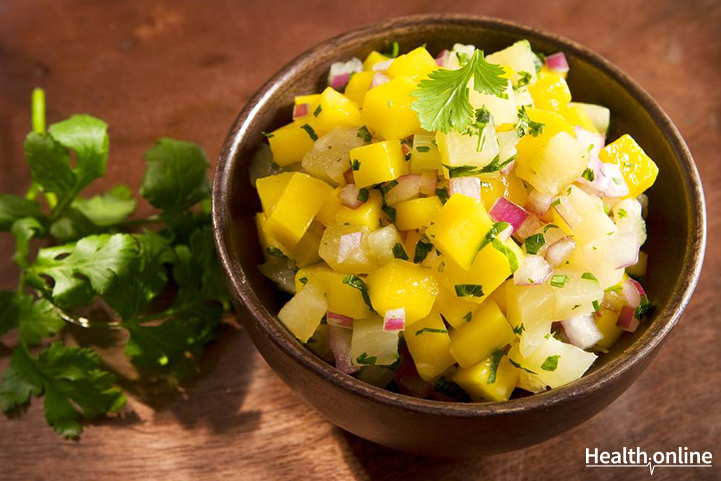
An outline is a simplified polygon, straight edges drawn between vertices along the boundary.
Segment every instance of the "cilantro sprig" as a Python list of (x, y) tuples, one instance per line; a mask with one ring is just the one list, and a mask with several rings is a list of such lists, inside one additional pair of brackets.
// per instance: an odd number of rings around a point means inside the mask
[[(105, 122), (84, 113), (45, 127), (44, 92), (35, 90), (32, 100), (32, 132), (27, 136), (24, 147), (33, 182), (25, 196), (0, 194), (0, 231), (10, 232), (16, 241), (12, 259), (21, 270), (16, 291), (0, 291), (0, 336), (18, 330), (17, 343), (0, 384), (0, 406), (5, 413), (17, 411), (30, 403), (32, 397), (43, 397), (46, 420), (61, 436), (76, 437), (82, 432), (82, 422), (118, 410), (125, 404), (125, 395), (116, 385), (116, 376), (91, 347), (65, 345), (57, 336), (69, 321), (108, 336), (108, 343), (118, 342), (113, 330), (126, 330), (124, 352), (138, 371), (174, 385), (197, 369), (195, 364), (204, 346), (214, 338), (224, 310), (230, 308), (215, 253), (210, 225), (208, 163), (202, 149), (195, 144), (167, 138), (160, 139), (144, 154), (147, 165), (139, 195), (158, 211), (146, 217), (131, 219), (137, 206), (136, 197), (127, 186), (119, 185), (92, 197), (81, 197), (82, 190), (106, 173), (109, 151), (109, 139)], [(109, 319), (88, 319), (102, 304), (109, 313)]]

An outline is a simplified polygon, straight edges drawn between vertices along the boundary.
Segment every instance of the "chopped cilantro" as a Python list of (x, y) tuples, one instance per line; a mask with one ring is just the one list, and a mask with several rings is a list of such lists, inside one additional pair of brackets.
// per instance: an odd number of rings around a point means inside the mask
[(415, 336), (417, 336), (425, 332), (434, 333), (447, 333), (449, 332), (445, 329), (427, 328), (423, 328), (415, 332)]
[(308, 280), (308, 278), (306, 277), (301, 277), (300, 279), (299, 277), (299, 282), (304, 285), (307, 284)]
[(392, 250), (394, 258), (405, 260), (408, 260), (409, 258), (402, 244), (398, 243), (397, 243), (393, 246)]
[(541, 370), (542, 369), (546, 371), (551, 371), (551, 372), (556, 370), (558, 365), (558, 361), (560, 357), (560, 355), (555, 355), (553, 356), (548, 356), (541, 366)]
[(314, 116), (317, 117), (319, 116), (322, 111), (322, 106), (319, 104), (315, 111), (313, 113)]
[(595, 174), (593, 170), (589, 168), (586, 168), (583, 173), (582, 177), (592, 183), (595, 179)]
[(553, 275), (550, 282), (551, 286), (559, 288), (563, 288), (568, 281), (569, 281), (569, 277), (566, 275), (559, 274), (557, 275)]
[(449, 197), (448, 187), (443, 187), (441, 188), (436, 188), (435, 193), (437, 197), (438, 197), (442, 204), (444, 204), (448, 201)]
[(416, 243), (413, 262), (417, 263), (421, 262), (425, 260), (428, 254), (433, 248), (432, 243), (420, 240)]
[(504, 355), (504, 351), (499, 349), (492, 354), (488, 377), (487, 380), (487, 384), (494, 384), (496, 380), (497, 375), (497, 371), (501, 360)]
[(372, 138), (372, 136), (368, 130), (365, 126), (363, 126), (358, 130), (357, 137), (360, 138), (366, 142), (371, 142)]
[(364, 352), (356, 358), (356, 362), (359, 364), (364, 365), (375, 365), (375, 364), (377, 360), (377, 356), (370, 356), (365, 352)]
[(360, 188), (357, 196), (357, 200), (361, 202), (365, 202), (368, 200), (369, 196), (369, 190), (366, 188)]
[(539, 233), (530, 236), (526, 238), (524, 243), (527, 254), (536, 255), (545, 244), (545, 236)]
[(525, 331), (525, 327), (523, 323), (522, 323), (518, 326), (513, 328), (513, 332), (518, 335), (522, 335), (522, 332)]
[(617, 212), (619, 218), (624, 218), (628, 216), (627, 211), (621, 208)]
[(282, 258), (286, 258), (287, 257), (279, 248), (275, 247), (269, 247), (265, 250), (269, 255)]
[(598, 280), (592, 273), (588, 272), (585, 272), (580, 276), (584, 279), (596, 281), (598, 282)]
[(472, 312), (470, 311), (463, 317), (466, 323), (467, 322), (471, 322), (472, 318)]
[(430, 151), (430, 147), (426, 146), (417, 146), (416, 149), (419, 152), (425, 153)]
[(518, 363), (513, 360), (509, 357), (509, 362), (510, 360), (511, 364), (515, 366), (516, 368), (521, 369), (530, 374), (532, 374), (536, 375), (537, 373), (526, 368), (522, 366)]
[(351, 167), (352, 171), (359, 171), (361, 164), (359, 160), (358, 159), (354, 159), (352, 162)]
[(300, 128), (306, 131), (310, 137), (313, 141), (317, 141), (318, 140), (318, 136), (312, 127), (308, 124), (302, 124)]
[(365, 304), (369, 307), (372, 312), (375, 312), (371, 303), (366, 284), (361, 278), (352, 274), (345, 277), (342, 282), (360, 291)]
[(473, 284), (456, 284), (455, 287), (455, 292), (457, 297), (483, 297), (484, 294), (481, 285)]

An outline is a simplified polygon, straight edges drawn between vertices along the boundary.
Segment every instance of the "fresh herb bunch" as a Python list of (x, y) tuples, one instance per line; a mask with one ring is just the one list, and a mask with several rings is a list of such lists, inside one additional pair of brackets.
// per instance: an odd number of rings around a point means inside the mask
[(88, 115), (76, 115), (45, 128), (44, 92), (38, 89), (33, 93), (32, 114), (33, 131), (26, 138), (24, 148), (33, 181), (25, 197), (0, 194), (0, 230), (14, 235), (16, 248), (12, 258), (21, 270), (16, 291), (0, 291), (0, 336), (17, 329), (19, 340), (0, 383), (0, 407), (7, 414), (28, 405), (32, 396), (44, 396), (45, 419), (61, 436), (76, 437), (82, 432), (81, 418), (90, 419), (120, 409), (127, 400), (116, 384), (116, 377), (92, 348), (67, 345), (57, 336), (68, 321), (82, 325), (99, 324), (82, 316), (84, 310), (103, 308), (109, 313), (109, 325), (127, 331), (125, 354), (139, 371), (175, 384), (196, 368), (194, 363), (205, 344), (214, 339), (224, 310), (230, 308), (214, 249), (210, 219), (210, 183), (206, 173), (209, 165), (200, 146), (163, 137), (144, 154), (147, 166), (139, 194), (159, 211), (148, 217), (129, 220), (137, 203), (128, 186), (119, 185), (102, 194), (86, 198), (79, 196), (84, 188), (105, 174), (110, 145), (105, 122)]

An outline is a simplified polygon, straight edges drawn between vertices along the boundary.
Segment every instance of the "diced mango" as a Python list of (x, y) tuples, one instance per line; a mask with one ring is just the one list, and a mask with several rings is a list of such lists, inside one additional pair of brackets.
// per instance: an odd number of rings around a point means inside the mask
[(261, 178), (256, 181), (256, 187), (265, 216), (270, 215), (275, 205), (285, 189), (294, 174), (293, 172), (284, 172), (279, 174)]
[(405, 233), (405, 239), (403, 242), (404, 248), (407, 253), (409, 253), (409, 257), (413, 258), (417, 244), (420, 239), (420, 233), (416, 230), (411, 230), (406, 232)]
[(494, 300), (497, 304), (503, 313), (507, 318), (507, 308), (508, 304), (507, 299), (507, 284), (513, 283), (513, 279), (509, 279), (506, 281), (490, 295), (490, 299)]
[(438, 68), (436, 61), (424, 47), (419, 47), (406, 54), (400, 56), (395, 59), (388, 69), (386, 73), (390, 78), (423, 76)]
[(510, 46), (504, 49), (488, 55), (486, 59), (489, 63), (511, 67), (514, 72), (512, 76), (512, 80), (516, 85), (522, 73), (530, 74), (530, 84), (535, 83), (537, 75), (535, 65), (537, 57), (532, 50), (529, 41), (524, 39), (516, 42)]
[(310, 105), (309, 113), (309, 118), (314, 117), (314, 121), (320, 131), (317, 135), (321, 135), (335, 128), (342, 127), (359, 127), (362, 125), (360, 112), (358, 106), (347, 97), (330, 87), (327, 87), (316, 101)]
[(376, 64), (390, 60), (390, 58), (376, 51), (372, 51), (366, 58), (363, 63), (364, 70), (371, 70)]
[(358, 72), (352, 75), (345, 89), (345, 95), (359, 106), (362, 106), (365, 96), (369, 89), (374, 76), (376, 72), (370, 71), (365, 71), (361, 72)]
[(320, 94), (310, 94), (306, 95), (296, 96), (294, 99), (294, 105), (299, 105), (306, 104), (310, 105), (317, 101), (320, 97)]
[(452, 334), (450, 350), (452, 356), (462, 368), (470, 368), (482, 360), (492, 355), (496, 350), (501, 349), (516, 339), (512, 328), (496, 303), (491, 299), (486, 299), (475, 313), (471, 321)]
[(451, 196), (427, 230), (427, 234), (437, 249), (463, 269), (468, 269), (471, 265), (482, 242), (493, 225), (492, 221), (481, 204), (472, 198), (460, 194), (456, 194)]
[[(509, 258), (490, 243), (479, 251), (469, 269), (464, 269), (460, 267), (452, 260), (442, 256), (434, 261), (434, 270), (439, 281), (452, 292), (467, 301), (477, 303), (483, 303), (487, 297), (495, 291), (512, 273)], [(522, 264), (524, 256), (523, 252), (511, 238), (505, 244), (515, 258), (518, 265)]]
[(297, 267), (303, 267), (318, 263), (321, 259), (318, 253), (323, 231), (323, 226), (318, 222), (314, 221), (289, 255), (290, 258), (295, 260)]
[(642, 149), (630, 135), (626, 134), (615, 141), (605, 146), (600, 152), (599, 157), (602, 162), (609, 163), (614, 163), (618, 165), (625, 180), (629, 188), (629, 193), (628, 197), (635, 198), (653, 185), (658, 175), (658, 168), (651, 158)]
[(502, 174), (495, 177), (486, 178), (482, 178), (481, 189), (481, 197), (484, 208), (489, 212), (499, 197), (504, 197), (517, 205), (521, 206), (525, 205), (528, 195), (525, 187), (522, 181), (512, 172), (508, 174)]
[[(507, 355), (490, 355), (490, 357), (467, 369), (462, 368), (457, 370), (452, 379), (471, 396), (474, 401), (507, 401), (510, 397), (517, 384), (520, 372), (509, 360)], [(495, 369), (495, 377), (490, 378), (497, 356), (501, 356)]]
[(521, 138), (516, 146), (517, 152), (517, 162), (519, 166), (527, 166), (531, 161), (548, 142), (548, 141), (561, 131), (574, 135), (574, 129), (560, 114), (548, 110), (544, 110), (537, 108), (526, 108), (527, 115), (531, 121), (543, 124), (542, 132), (535, 136), (531, 135), (530, 133)]
[(380, 225), (381, 220), (384, 215), (382, 211), (382, 196), (378, 190), (373, 189), (369, 193), (368, 200), (358, 208), (354, 209), (341, 205), (335, 214), (335, 223), (342, 224), (347, 224), (367, 226), (370, 231), (377, 229)]
[(428, 227), (437, 215), (442, 210), (442, 204), (437, 196), (428, 197), (409, 200), (395, 205), (396, 213), (396, 225), (398, 229), (403, 231)]
[(287, 255), (287, 249), (279, 242), (265, 232), (264, 226), (266, 219), (266, 214), (260, 212), (255, 215), (255, 221), (260, 245), (265, 259), (269, 261), (279, 256), (275, 255), (280, 251), (283, 255)]
[(450, 325), (455, 329), (459, 329), (471, 321), (475, 312), (480, 306), (475, 303), (466, 301), (458, 297), (442, 284), (439, 288), (439, 292), (434, 305), (434, 310), (437, 310)]
[(408, 173), (408, 167), (403, 154), (399, 140), (390, 140), (379, 142), (355, 148), (350, 151), (351, 166), (355, 183), (360, 189), (376, 184), (393, 180)]
[(592, 133), (599, 133), (588, 113), (581, 107), (577, 105), (573, 105), (569, 104), (569, 105), (559, 110), (559, 112), (570, 125), (574, 126), (578, 126)]
[(372, 314), (365, 302), (360, 291), (343, 282), (347, 274), (334, 271), (324, 264), (319, 264), (314, 266), (311, 266), (299, 269), (295, 277), (295, 283), (296, 291), (300, 291), (304, 285), (312, 280), (317, 281), (322, 287), (327, 296), (328, 310), (343, 315), (356, 319), (369, 318)]
[(341, 188), (339, 187), (334, 189), (332, 193), (330, 194), (317, 214), (316, 219), (325, 226), (335, 223), (335, 218), (336, 214), (342, 205), (338, 196), (338, 194)]
[(445, 325), (439, 314), (432, 311), (428, 316), (414, 323), (412, 328), (404, 330), (404, 338), (419, 375), (423, 379), (427, 381), (434, 379), (455, 363), (449, 349), (451, 341)]
[(528, 87), (530, 93), (534, 100), (534, 104), (537, 108), (557, 111), (566, 107), (571, 100), (571, 92), (563, 76), (548, 72), (539, 74), (536, 83)]
[(304, 155), (312, 149), (315, 141), (322, 133), (316, 130), (317, 124), (306, 116), (295, 121), (274, 131), (267, 135), (274, 162), (281, 166), (285, 166), (301, 161)]
[(288, 249), (292, 249), (304, 235), (316, 215), (332, 192), (332, 188), (327, 184), (306, 174), (295, 172), (275, 205), (272, 212), (268, 217), (264, 226), (266, 231), (280, 242)]
[(597, 329), (603, 334), (603, 338), (596, 345), (604, 349), (610, 349), (618, 340), (625, 331), (616, 325), (620, 313), (608, 308), (603, 308), (600, 313), (600, 317), (595, 317)]
[(392, 309), (405, 308), (406, 322), (406, 328), (429, 314), (438, 293), (438, 284), (431, 269), (399, 259), (395, 259), (368, 275), (366, 282), (371, 302), (377, 312), (384, 316), (387, 311)]
[(363, 103), (362, 116), (363, 123), (373, 132), (377, 133), (385, 139), (401, 139), (421, 131), (417, 113), (411, 108), (416, 99), (410, 93), (416, 89), (416, 82), (408, 78), (400, 77), (369, 90), (366, 95)]

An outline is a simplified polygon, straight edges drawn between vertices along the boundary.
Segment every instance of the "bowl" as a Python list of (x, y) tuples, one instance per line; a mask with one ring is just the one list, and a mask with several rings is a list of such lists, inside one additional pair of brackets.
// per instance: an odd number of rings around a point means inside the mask
[[(422, 15), (390, 20), (333, 37), (298, 56), (267, 81), (245, 106), (231, 128), (220, 153), (213, 185), (213, 218), (216, 244), (231, 295), (245, 329), (266, 361), (287, 385), (332, 423), (360, 437), (396, 449), (423, 454), (447, 456), (478, 456), (520, 449), (554, 437), (592, 417), (621, 395), (649, 364), (686, 307), (700, 273), (705, 248), (706, 222), (702, 184), (690, 153), (674, 124), (647, 92), (607, 60), (569, 39), (504, 20), (456, 15)], [(500, 403), (455, 403), (420, 399), (379, 389), (338, 371), (300, 344), (277, 320), (276, 315), (287, 298), (259, 273), (257, 265), (263, 262), (253, 217), (261, 207), (248, 178), (248, 162), (263, 140), (262, 131), (271, 131), (290, 120), (294, 95), (319, 92), (324, 86), (330, 64), (387, 47), (393, 39), (408, 49), (424, 43), (433, 54), (460, 41), (493, 52), (526, 37), (534, 49), (547, 54), (564, 50), (571, 66), (568, 81), (576, 101), (604, 104), (611, 109), (613, 119), (609, 140), (629, 132), (661, 168), (656, 184), (647, 192), (650, 202), (648, 222), (649, 239), (643, 249), (650, 255), (646, 287), (657, 308), (635, 334), (624, 336), (607, 355), (603, 355), (583, 378), (560, 388)]]

